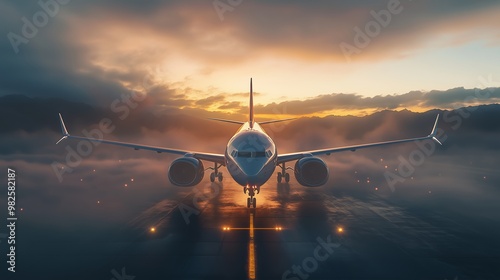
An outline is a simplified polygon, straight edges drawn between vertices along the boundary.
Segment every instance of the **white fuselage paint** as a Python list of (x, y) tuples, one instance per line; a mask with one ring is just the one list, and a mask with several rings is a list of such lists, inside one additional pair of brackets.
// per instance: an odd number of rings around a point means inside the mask
[(225, 153), (227, 170), (235, 181), (239, 184), (244, 187), (252, 186), (259, 187), (269, 180), (274, 172), (277, 162), (277, 150), (273, 141), (265, 132), (258, 123), (254, 123), (252, 128), (248, 122), (243, 124), (236, 134), (228, 142)]

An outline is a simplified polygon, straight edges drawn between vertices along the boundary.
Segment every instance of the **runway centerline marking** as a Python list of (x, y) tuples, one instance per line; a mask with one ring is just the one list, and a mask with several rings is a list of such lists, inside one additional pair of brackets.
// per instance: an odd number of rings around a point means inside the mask
[(222, 226), (222, 230), (226, 232), (237, 230), (249, 230), (248, 257), (248, 279), (255, 280), (256, 278), (256, 264), (255, 249), (254, 234), (255, 230), (266, 230), (281, 231), (286, 228), (280, 226), (272, 227), (262, 227), (258, 228), (254, 227), (254, 213), (250, 213), (249, 218), (249, 227), (243, 227), (233, 228), (229, 226)]
[(249, 279), (253, 280), (256, 279), (256, 273), (255, 254), (254, 233), (254, 218), (253, 213), (250, 213), (250, 217), (249, 238), (249, 246), (248, 251), (249, 249), (249, 253), (248, 262), (249, 260), (248, 269), (248, 275)]

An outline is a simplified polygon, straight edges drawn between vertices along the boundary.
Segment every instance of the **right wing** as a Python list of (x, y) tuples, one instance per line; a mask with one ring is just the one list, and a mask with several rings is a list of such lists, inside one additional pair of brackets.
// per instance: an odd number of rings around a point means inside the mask
[(122, 142), (91, 138), (77, 136), (73, 136), (69, 134), (64, 122), (61, 114), (59, 112), (60, 123), (63, 136), (56, 144), (60, 143), (63, 140), (69, 138), (84, 140), (101, 143), (132, 148), (135, 150), (147, 150), (154, 151), (158, 153), (168, 153), (182, 155), (190, 155), (195, 158), (208, 161), (217, 163), (226, 166), (224, 154), (220, 154), (197, 152), (189, 151), (177, 149), (166, 148), (151, 146)]
[(437, 115), (433, 128), (431, 132), (428, 136), (423, 137), (406, 139), (381, 142), (349, 146), (332, 148), (305, 151), (278, 155), (277, 164), (300, 159), (307, 156), (328, 155), (332, 153), (340, 152), (345, 151), (355, 151), (358, 149), (387, 145), (400, 143), (411, 142), (422, 140), (431, 139), (438, 143), (438, 144), (442, 145), (440, 141), (436, 138), (437, 132), (437, 126), (439, 115)]

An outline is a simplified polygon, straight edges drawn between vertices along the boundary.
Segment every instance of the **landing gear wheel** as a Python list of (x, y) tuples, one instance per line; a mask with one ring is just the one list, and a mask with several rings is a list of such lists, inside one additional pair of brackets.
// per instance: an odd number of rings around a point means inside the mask
[(215, 181), (215, 174), (213, 171), (210, 175), (210, 181), (213, 182)]
[(277, 179), (278, 183), (281, 183), (282, 181), (282, 177), (283, 177), (281, 172), (278, 172), (277, 175)]
[(219, 182), (222, 182), (223, 178), (223, 176), (222, 172), (219, 172), (217, 176)]
[(247, 200), (247, 208), (250, 208), (250, 204), (251, 200), (250, 202), (250, 197), (248, 197)]
[(253, 208), (256, 208), (256, 198), (253, 198), (253, 206), (252, 204)]
[(290, 174), (289, 173), (285, 173), (285, 182), (288, 183), (289, 183), (290, 179)]

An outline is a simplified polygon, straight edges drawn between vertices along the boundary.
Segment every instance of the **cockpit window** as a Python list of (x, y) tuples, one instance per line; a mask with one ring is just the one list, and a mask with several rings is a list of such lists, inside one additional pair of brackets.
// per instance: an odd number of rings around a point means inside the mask
[(252, 152), (252, 157), (264, 157), (266, 156), (265, 151), (255, 151), (257, 152)]
[(236, 156), (236, 157), (249, 158), (266, 157), (266, 156), (269, 157), (268, 153), (267, 153), (264, 151), (237, 151)]
[(242, 157), (247, 158), (251, 157), (251, 152), (249, 151), (238, 151), (237, 153), (237, 157)]

